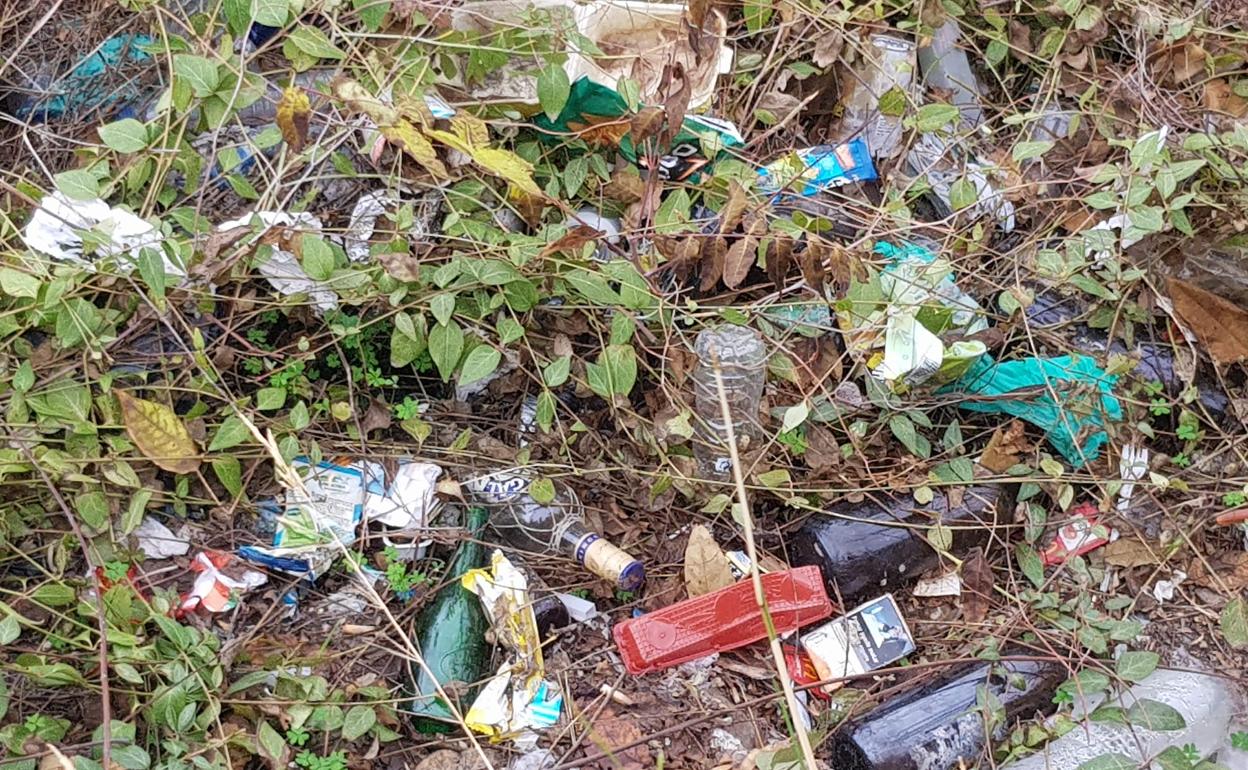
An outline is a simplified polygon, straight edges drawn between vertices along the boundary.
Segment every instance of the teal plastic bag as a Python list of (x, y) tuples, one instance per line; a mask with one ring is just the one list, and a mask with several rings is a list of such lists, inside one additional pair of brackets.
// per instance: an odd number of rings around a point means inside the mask
[(1048, 441), (1076, 468), (1096, 459), (1109, 438), (1105, 428), (1109, 421), (1121, 421), (1124, 415), (1119, 400), (1111, 393), (1118, 377), (1109, 375), (1090, 358), (1083, 356), (1066, 356), (1044, 359), (1033, 358), (996, 363), (986, 354), (977, 361), (966, 374), (940, 392), (964, 397), (957, 406), (971, 411), (1008, 414), (1031, 422), (1044, 430)]

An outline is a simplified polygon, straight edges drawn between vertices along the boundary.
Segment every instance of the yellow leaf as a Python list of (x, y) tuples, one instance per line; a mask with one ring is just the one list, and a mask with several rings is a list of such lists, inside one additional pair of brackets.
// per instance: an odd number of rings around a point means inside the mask
[(450, 121), (453, 132), (471, 146), (482, 147), (489, 144), (489, 137), (487, 124), (481, 119), (467, 113), (461, 112), (453, 116)]
[(344, 103), (349, 110), (366, 115), (375, 123), (385, 139), (401, 149), (436, 177), (447, 178), (448, 174), (444, 165), (437, 157), (434, 147), (418, 128), (403, 118), (398, 110), (373, 96), (356, 81), (340, 76), (332, 81), (331, 90), (335, 97)]
[(487, 171), (507, 181), (521, 192), (538, 197), (542, 197), (542, 192), (532, 178), (533, 166), (515, 153), (501, 149), (485, 147), (478, 147), (469, 152), (475, 162)]
[(169, 407), (156, 402), (135, 398), (117, 389), (115, 394), (121, 407), (123, 424), (129, 437), (144, 456), (161, 468), (176, 473), (190, 473), (196, 470), (201, 463), (198, 448), (182, 421)]
[(293, 152), (300, 152), (306, 143), (308, 131), (311, 107), (309, 97), (303, 89), (295, 85), (291, 85), (284, 90), (276, 109), (276, 121), (283, 138)]

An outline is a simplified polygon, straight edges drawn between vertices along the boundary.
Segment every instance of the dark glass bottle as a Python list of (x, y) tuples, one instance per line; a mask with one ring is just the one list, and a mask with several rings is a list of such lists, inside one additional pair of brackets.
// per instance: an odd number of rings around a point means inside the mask
[(838, 770), (948, 770), (979, 765), (982, 752), (987, 748), (984, 712), (977, 697), (980, 686), (989, 689), (1004, 709), (1004, 720), (995, 725), (993, 738), (998, 740), (1015, 720), (1054, 711), (1053, 696), (1058, 686), (1068, 677), (1066, 667), (1057, 661), (987, 661), (962, 664), (949, 673), (894, 696), (871, 711), (841, 728), (832, 738), (830, 764)]
[(830, 596), (836, 602), (838, 595), (847, 608), (918, 579), (925, 571), (939, 564), (939, 556), (924, 537), (930, 526), (939, 523), (952, 529), (952, 553), (961, 553), (984, 543), (997, 523), (1008, 521), (1008, 507), (1012, 499), (1012, 488), (976, 486), (962, 489), (961, 505), (950, 507), (947, 493), (937, 492), (930, 505), (918, 505), (910, 495), (874, 495), (859, 503), (838, 503), (829, 509), (830, 516), (815, 515), (808, 519), (787, 542), (791, 566), (816, 565), (820, 567)]
[[(471, 703), (476, 687), (489, 672), (490, 646), (486, 636), (490, 625), (478, 597), (462, 587), (460, 579), (467, 571), (486, 565), (487, 550), (480, 540), (489, 515), (484, 507), (472, 507), (467, 512), (466, 523), (468, 538), (461, 543), (448, 568), (443, 587), (421, 613), (416, 626), (420, 651), (435, 679), (447, 694), (456, 699), (461, 714)], [(451, 709), (438, 695), (434, 681), (424, 669), (409, 663), (415, 699), (411, 711), (415, 727), (422, 732), (441, 732), (455, 724)]]

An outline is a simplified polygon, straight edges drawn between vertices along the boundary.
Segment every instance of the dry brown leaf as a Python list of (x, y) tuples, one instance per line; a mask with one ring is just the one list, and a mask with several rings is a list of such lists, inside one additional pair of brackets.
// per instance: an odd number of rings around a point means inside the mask
[(366, 437), (370, 433), (375, 430), (386, 430), (390, 428), (393, 422), (392, 411), (386, 403), (377, 399), (370, 399), (369, 405), (361, 421), (360, 428)]
[(684, 556), (684, 571), (685, 583), (690, 597), (711, 593), (734, 583), (729, 560), (717, 543), (708, 528), (702, 525), (696, 525), (691, 529)]
[(812, 61), (816, 67), (822, 68), (827, 67), (836, 62), (840, 57), (843, 44), (843, 37), (839, 29), (828, 32), (823, 32), (817, 39), (812, 57)]
[[(650, 751), (644, 741), (645, 736), (638, 724), (632, 717), (617, 713), (614, 708), (608, 707), (591, 725), (589, 739), (594, 746), (608, 756), (598, 761), (598, 766), (604, 770), (645, 770), (652, 766)], [(630, 748), (623, 748), (634, 743), (639, 744)]]
[(1234, 93), (1231, 85), (1225, 79), (1219, 78), (1205, 83), (1202, 96), (1203, 105), (1208, 110), (1237, 118), (1241, 118), (1248, 114), (1248, 101)]
[(794, 242), (791, 236), (783, 233), (778, 233), (773, 236), (768, 244), (766, 255), (767, 274), (779, 291), (783, 288), (793, 261), (792, 255)]
[(961, 599), (964, 618), (969, 622), (976, 623), (983, 621), (990, 610), (994, 584), (994, 579), (991, 567), (988, 563), (981, 548), (975, 547), (963, 562), (961, 576), (963, 589)]
[(634, 146), (640, 150), (648, 139), (656, 135), (663, 125), (664, 111), (660, 108), (651, 106), (642, 108), (627, 124), (628, 133)]
[(826, 425), (814, 424), (808, 427), (807, 434), (807, 448), (802, 457), (811, 470), (817, 473), (837, 467), (842, 461), (842, 454), (833, 432)]
[[(660, 138), (664, 146), (671, 146), (680, 130), (689, 107), (692, 90), (692, 84), (682, 64), (678, 61), (665, 66), (661, 81), (664, 87), (661, 91), (667, 93), (663, 108), (666, 119)], [(679, 87), (673, 88), (673, 83), (677, 80), (681, 81)]]
[(1168, 288), (1175, 312), (1179, 318), (1196, 336), (1206, 348), (1214, 362), (1220, 365), (1232, 364), (1248, 359), (1248, 311), (1234, 303), (1210, 292), (1176, 278), (1168, 278)]
[(726, 239), (722, 235), (704, 239), (702, 247), (700, 272), (701, 278), (699, 289), (703, 292), (710, 292), (723, 276), (728, 248)]
[(546, 258), (556, 253), (565, 252), (575, 256), (580, 256), (580, 252), (584, 244), (594, 242), (602, 237), (605, 233), (587, 225), (576, 225), (568, 229), (567, 233), (544, 247), (540, 254), (541, 258)]
[(758, 238), (748, 235), (740, 238), (729, 247), (726, 254), (723, 275), (723, 282), (730, 289), (735, 289), (743, 282), (756, 261)]
[(808, 237), (806, 248), (797, 254), (797, 260), (802, 274), (807, 286), (818, 291), (822, 288), (827, 269), (825, 262), (825, 256), (830, 253), (826, 243), (815, 237)]
[(1130, 568), (1158, 564), (1160, 556), (1157, 548), (1151, 548), (1145, 543), (1135, 538), (1129, 537), (1121, 537), (1105, 546), (1104, 555), (1107, 563), (1117, 567)]
[(745, 192), (741, 185), (735, 180), (730, 180), (728, 197), (720, 213), (720, 234), (728, 234), (735, 230), (748, 206), (748, 200)]
[(645, 190), (645, 182), (633, 168), (621, 168), (612, 173), (610, 181), (602, 189), (603, 195), (608, 198), (624, 204), (631, 204), (641, 200)]
[(129, 437), (141, 453), (159, 467), (170, 472), (182, 474), (191, 473), (198, 469), (201, 463), (197, 447), (183, 422), (169, 407), (156, 402), (135, 398), (120, 390), (113, 391), (121, 407), (123, 424)]
[(1031, 452), (1033, 448), (1032, 444), (1025, 439), (1025, 425), (1020, 420), (1011, 420), (1008, 424), (997, 429), (992, 436), (979, 461), (983, 467), (996, 473), (1003, 473), (1020, 462), (1021, 456)]
[(1033, 51), (1031, 43), (1031, 30), (1025, 23), (1011, 18), (1008, 26), (1009, 44), (1015, 57), (1023, 60)]
[(1172, 81), (1176, 84), (1185, 83), (1205, 71), (1208, 54), (1198, 43), (1189, 41), (1175, 48), (1170, 55), (1171, 73)]

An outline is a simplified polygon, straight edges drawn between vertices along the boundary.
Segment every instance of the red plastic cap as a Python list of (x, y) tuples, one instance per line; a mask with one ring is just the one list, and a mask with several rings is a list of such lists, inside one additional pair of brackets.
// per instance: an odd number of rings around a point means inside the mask
[[(646, 615), (615, 624), (613, 635), (627, 670), (634, 675), (656, 671), (718, 652), (734, 649), (766, 638), (767, 634), (751, 581), (747, 579), (713, 593), (691, 598)], [(827, 595), (819, 568), (812, 565), (761, 576), (765, 598), (777, 633), (784, 633), (826, 618), (832, 614), (833, 607)]]

